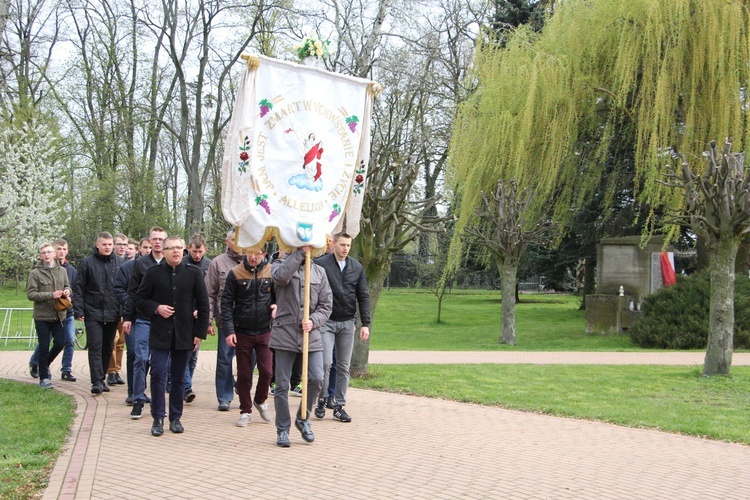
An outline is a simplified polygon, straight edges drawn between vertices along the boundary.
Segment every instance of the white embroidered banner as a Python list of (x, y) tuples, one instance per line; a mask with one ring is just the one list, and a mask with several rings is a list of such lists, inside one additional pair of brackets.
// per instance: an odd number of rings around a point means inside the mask
[(282, 249), (310, 245), (316, 248), (326, 247), (326, 235), (341, 231), (346, 220), (346, 232), (355, 237), (358, 232), (370, 147), (370, 118), (374, 93), (378, 91), (377, 84), (370, 81), (260, 56), (249, 58), (247, 70), (242, 79), (228, 132), (222, 168), (222, 208), (225, 220), (240, 228), (236, 242), (240, 248), (255, 247), (275, 235)]

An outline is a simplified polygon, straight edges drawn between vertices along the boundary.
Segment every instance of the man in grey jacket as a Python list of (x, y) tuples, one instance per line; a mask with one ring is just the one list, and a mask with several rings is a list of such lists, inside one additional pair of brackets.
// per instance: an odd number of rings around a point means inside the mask
[(274, 399), (277, 433), (277, 446), (290, 447), (289, 432), (291, 421), (288, 399), (291, 372), (297, 353), (302, 352), (303, 330), (309, 332), (307, 401), (305, 414), (303, 419), (300, 406), (295, 421), (295, 426), (301, 433), (303, 439), (308, 442), (315, 441), (308, 418), (323, 384), (323, 346), (319, 329), (325, 324), (332, 311), (332, 294), (325, 271), (318, 265), (311, 263), (310, 278), (310, 293), (309, 320), (303, 321), (305, 276), (304, 265), (306, 251), (313, 250), (308, 245), (297, 249), (286, 258), (274, 261), (272, 265), (271, 274), (275, 287), (277, 308), (269, 345), (276, 352), (275, 371), (276, 390)]

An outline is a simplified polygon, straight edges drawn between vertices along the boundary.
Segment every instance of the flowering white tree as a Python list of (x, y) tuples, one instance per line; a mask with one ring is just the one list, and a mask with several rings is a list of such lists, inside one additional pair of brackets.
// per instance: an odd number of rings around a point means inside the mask
[(37, 247), (43, 241), (49, 241), (60, 235), (62, 230), (60, 219), (61, 204), (56, 186), (54, 162), (56, 138), (47, 125), (31, 120), (20, 127), (7, 126), (0, 129), (0, 242), (0, 258), (12, 262), (4, 267), (16, 269), (16, 280), (37, 253)]

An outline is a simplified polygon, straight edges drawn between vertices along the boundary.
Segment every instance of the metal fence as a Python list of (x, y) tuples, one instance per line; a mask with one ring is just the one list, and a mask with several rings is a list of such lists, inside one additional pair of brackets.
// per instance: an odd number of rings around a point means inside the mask
[(26, 341), (31, 348), (35, 343), (37, 339), (33, 317), (33, 308), (0, 308), (0, 341), (4, 342), (4, 346), (7, 346), (9, 341)]

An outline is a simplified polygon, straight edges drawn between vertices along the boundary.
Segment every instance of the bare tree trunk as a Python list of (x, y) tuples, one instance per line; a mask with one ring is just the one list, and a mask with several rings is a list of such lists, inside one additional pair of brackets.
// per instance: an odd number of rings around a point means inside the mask
[(734, 316), (733, 305), (734, 307), (735, 259), (739, 244), (738, 238), (733, 237), (726, 237), (719, 240), (714, 251), (711, 251), (710, 268), (711, 293), (709, 319), (709, 334), (703, 372), (703, 376), (722, 375), (728, 375), (731, 368), (733, 348)]
[[(360, 340), (358, 335), (355, 334), (355, 338), (350, 367), (350, 373), (352, 377), (362, 377), (367, 374), (369, 362), (369, 340), (365, 341)], [(390, 264), (387, 270), (382, 274), (374, 279), (368, 280), (368, 289), (370, 297), (370, 302), (371, 314), (374, 316), (383, 287), (384, 280), (390, 270)], [(356, 330), (359, 331), (359, 323)]]
[(502, 326), (501, 330), (500, 343), (511, 345), (516, 345), (515, 324), (515, 308), (516, 302), (515, 298), (517, 270), (517, 264), (504, 262), (497, 265), (501, 276), (501, 284), (502, 302), (501, 306), (502, 312)]
[(585, 310), (585, 299), (586, 295), (595, 293), (595, 274), (596, 266), (592, 259), (588, 258), (584, 262), (582, 297), (582, 302), (579, 310)]

